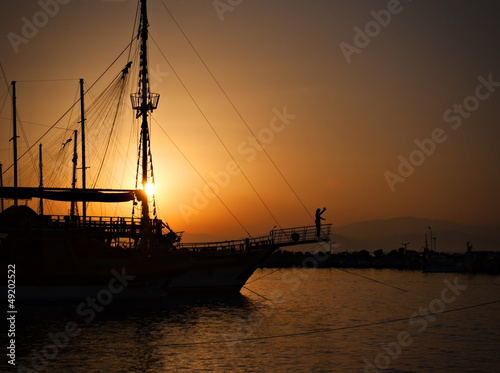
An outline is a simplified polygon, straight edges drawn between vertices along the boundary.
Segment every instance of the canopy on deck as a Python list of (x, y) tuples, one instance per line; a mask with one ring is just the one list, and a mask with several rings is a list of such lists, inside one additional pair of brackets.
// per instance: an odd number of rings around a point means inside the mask
[(140, 190), (128, 190), (106, 189), (81, 189), (59, 188), (41, 188), (19, 187), (0, 187), (0, 198), (13, 199), (26, 199), (39, 198), (60, 201), (64, 201), (107, 202), (112, 203), (132, 201), (135, 199), (141, 199), (144, 193)]

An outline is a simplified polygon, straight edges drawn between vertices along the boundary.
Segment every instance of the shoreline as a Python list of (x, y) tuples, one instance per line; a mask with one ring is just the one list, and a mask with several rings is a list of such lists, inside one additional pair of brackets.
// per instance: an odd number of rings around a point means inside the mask
[(337, 253), (321, 252), (317, 253), (307, 252), (294, 252), (283, 250), (277, 250), (261, 264), (259, 268), (290, 268), (294, 267), (315, 268), (360, 268), (412, 270), (420, 270), (426, 273), (479, 273), (500, 275), (500, 251), (487, 251), (464, 253), (443, 253), (431, 251), (423, 253), (414, 251), (394, 250), (388, 253), (378, 250), (372, 254), (365, 250), (353, 252), (343, 252)]

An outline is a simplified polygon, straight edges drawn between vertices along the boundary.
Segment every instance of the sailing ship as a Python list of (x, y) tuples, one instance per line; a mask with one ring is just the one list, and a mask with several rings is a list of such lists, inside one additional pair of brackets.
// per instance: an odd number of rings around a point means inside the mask
[[(14, 143), (13, 186), (0, 186), (2, 209), (0, 216), (0, 258), (2, 266), (15, 265), (16, 301), (45, 301), (82, 300), (108, 287), (116, 297), (131, 299), (158, 298), (181, 294), (238, 293), (261, 262), (279, 247), (329, 240), (331, 225), (323, 224), (318, 235), (317, 226), (272, 229), (267, 235), (220, 242), (182, 243), (182, 234), (173, 230), (152, 212), (146, 190), (153, 180), (148, 117), (158, 107), (159, 95), (150, 91), (148, 68), (148, 21), (146, 0), (140, 0), (140, 16), (138, 33), (140, 66), (138, 92), (131, 94), (132, 107), (141, 123), (136, 189), (99, 189), (86, 187), (84, 89), (80, 79), (81, 127), (81, 151), (82, 187), (76, 188), (76, 153), (77, 131), (74, 139), (75, 149), (72, 188), (44, 187), (41, 178), (39, 187), (21, 187), (17, 181), (16, 102), (15, 82), (12, 82)], [(86, 207), (90, 202), (105, 203), (120, 203), (131, 202), (140, 208), (140, 216), (87, 216)], [(42, 207), (43, 200), (60, 201), (72, 204), (68, 215), (49, 215), (18, 203), (38, 198)], [(127, 285), (118, 293), (111, 285), (113, 279)], [(3, 199), (11, 199), (12, 205), (4, 210)], [(123, 76), (129, 72), (129, 64), (120, 72)], [(81, 215), (77, 210), (77, 203), (81, 203)]]

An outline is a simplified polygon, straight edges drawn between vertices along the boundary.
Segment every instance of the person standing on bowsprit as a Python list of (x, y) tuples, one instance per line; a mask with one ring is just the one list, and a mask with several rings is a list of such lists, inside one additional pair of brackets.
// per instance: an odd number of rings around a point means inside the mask
[(321, 220), (325, 220), (321, 215), (326, 211), (326, 207), (324, 207), (322, 211), (319, 207), (316, 211), (315, 217), (316, 229), (316, 235), (318, 239), (320, 239), (321, 225)]

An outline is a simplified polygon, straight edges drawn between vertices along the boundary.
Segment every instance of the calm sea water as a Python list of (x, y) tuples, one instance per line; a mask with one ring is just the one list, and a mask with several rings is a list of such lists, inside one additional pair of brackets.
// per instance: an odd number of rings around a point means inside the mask
[[(17, 369), (22, 365), (29, 371), (89, 373), (128, 372), (359, 372), (500, 372), (500, 303), (476, 306), (500, 299), (500, 276), (437, 274), (384, 270), (353, 270), (349, 273), (336, 269), (265, 269), (256, 271), (239, 297), (198, 300), (186, 299), (170, 302), (140, 304), (112, 303), (96, 314), (95, 319), (88, 323), (76, 314), (76, 305), (20, 306), (16, 329)], [(66, 339), (61, 336), (70, 321), (78, 323), (80, 334)], [(421, 317), (430, 309), (441, 314)], [(387, 284), (374, 282), (359, 276), (365, 276)], [(18, 371), (6, 365), (9, 371)]]

